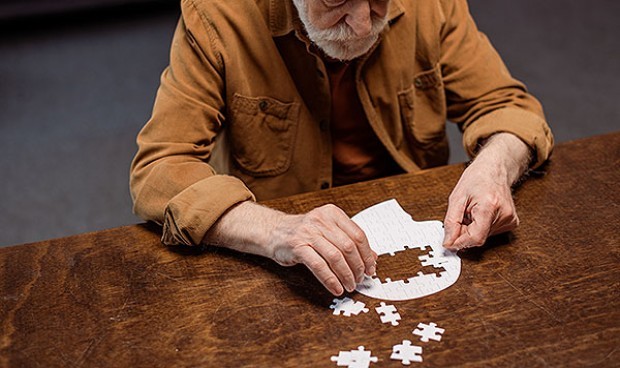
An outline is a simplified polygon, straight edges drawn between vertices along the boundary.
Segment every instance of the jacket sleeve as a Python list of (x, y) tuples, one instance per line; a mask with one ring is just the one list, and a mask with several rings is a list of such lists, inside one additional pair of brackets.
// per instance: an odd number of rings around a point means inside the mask
[(523, 84), (512, 77), (500, 57), (484, 34), (479, 32), (469, 12), (466, 0), (441, 0), (444, 22), (441, 32), (441, 54), (440, 61), (446, 93), (448, 119), (458, 124), (463, 131), (463, 143), (468, 154), (473, 158), (481, 141), (498, 132), (506, 132), (514, 134), (527, 144), (535, 152), (532, 167), (538, 167), (549, 157), (553, 147), (553, 136), (546, 122), (540, 103), (528, 92)]
[[(180, 244), (195, 245), (200, 243), (208, 230), (224, 212), (239, 202), (255, 199), (253, 195), (241, 180), (232, 176), (220, 175), (207, 163), (224, 120), (224, 88), (222, 75), (223, 65), (215, 44), (209, 37), (209, 32), (196, 11), (191, 11), (192, 2), (184, 1), (182, 17), (175, 32), (171, 48), (170, 63), (162, 75), (151, 118), (137, 137), (138, 151), (131, 165), (130, 186), (135, 213), (144, 219), (163, 225), (162, 242), (167, 245)], [(197, 41), (193, 34), (201, 35), (201, 42)]]

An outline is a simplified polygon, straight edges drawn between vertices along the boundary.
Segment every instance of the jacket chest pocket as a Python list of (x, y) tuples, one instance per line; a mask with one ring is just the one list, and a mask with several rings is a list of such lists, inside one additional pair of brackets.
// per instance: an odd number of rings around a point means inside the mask
[(431, 146), (445, 139), (446, 105), (445, 95), (438, 64), (435, 68), (416, 74), (412, 85), (408, 88), (398, 93), (399, 104), (402, 121), (406, 129), (413, 144), (422, 148)]
[(246, 97), (235, 93), (232, 102), (229, 129), (232, 158), (240, 169), (249, 174), (256, 177), (277, 175), (287, 171), (290, 165), (295, 143), (299, 110), (299, 103), (284, 103), (269, 97)]

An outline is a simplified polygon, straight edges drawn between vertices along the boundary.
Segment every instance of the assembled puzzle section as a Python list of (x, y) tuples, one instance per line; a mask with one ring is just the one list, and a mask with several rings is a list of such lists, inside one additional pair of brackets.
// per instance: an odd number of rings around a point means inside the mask
[(427, 255), (420, 256), (418, 260), (421, 266), (431, 266), (435, 269), (441, 268), (445, 271), (430, 273), (414, 272), (406, 277), (393, 278), (387, 274), (385, 280), (381, 280), (375, 276), (371, 277), (366, 276), (362, 283), (358, 284), (356, 290), (362, 294), (375, 299), (393, 301), (399, 301), (419, 298), (436, 293), (449, 287), (457, 281), (461, 270), (461, 260), (455, 253), (442, 247), (444, 233), (443, 224), (439, 221), (415, 222), (409, 214), (402, 209), (396, 200), (390, 200), (370, 207), (360, 212), (352, 218), (367, 235), (371, 248), (379, 255), (394, 255), (398, 252), (416, 248), (429, 251)]

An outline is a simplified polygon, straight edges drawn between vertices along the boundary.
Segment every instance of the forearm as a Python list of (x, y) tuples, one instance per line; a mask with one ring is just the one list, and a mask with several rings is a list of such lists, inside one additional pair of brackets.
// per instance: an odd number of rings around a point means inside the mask
[(254, 254), (263, 256), (273, 258), (273, 253), (269, 246), (271, 235), (276, 225), (285, 214), (279, 211), (259, 205), (251, 201), (244, 201), (233, 207), (223, 214), (217, 222), (212, 226), (203, 239), (203, 243), (233, 249), (241, 252)]
[(524, 174), (528, 168), (532, 158), (532, 153), (530, 148), (520, 139), (514, 135), (509, 133), (497, 133), (490, 137), (483, 145), (480, 151), (472, 164), (480, 167), (484, 167), (487, 173), (501, 182), (511, 186), (517, 182)]

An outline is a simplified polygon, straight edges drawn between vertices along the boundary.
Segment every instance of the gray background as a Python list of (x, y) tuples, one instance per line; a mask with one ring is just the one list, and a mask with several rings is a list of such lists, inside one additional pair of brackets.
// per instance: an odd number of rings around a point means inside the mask
[[(0, 228), (0, 246), (36, 241), (141, 222), (132, 214), (128, 185), (128, 169), (135, 150), (135, 135), (149, 117), (161, 70), (166, 66), (170, 41), (178, 16), (177, 5), (152, 4), (32, 18), (0, 19)], [(620, 33), (620, 2), (613, 0), (590, 2), (579, 0), (522, 0), (518, 1), (470, 0), (470, 7), (479, 26), (490, 38), (515, 76), (527, 84), (531, 92), (542, 101), (558, 142), (614, 131), (620, 127), (619, 86), (618, 82), (620, 43), (616, 38)], [(457, 130), (451, 126), (450, 133), (453, 149), (452, 163), (465, 160)]]

